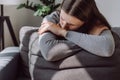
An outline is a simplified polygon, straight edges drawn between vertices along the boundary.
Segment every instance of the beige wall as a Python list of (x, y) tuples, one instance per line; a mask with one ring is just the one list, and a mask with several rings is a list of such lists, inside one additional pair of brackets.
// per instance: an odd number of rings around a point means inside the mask
[(120, 27), (120, 5), (119, 7), (120, 0), (96, 0), (96, 2), (100, 10), (110, 23), (112, 25), (110, 26), (116, 27)]
[[(41, 22), (42, 18), (41, 17), (37, 17), (33, 16), (33, 11), (25, 9), (23, 9), (17, 10), (16, 7), (18, 6), (4, 6), (4, 15), (6, 16), (10, 16), (10, 19), (14, 29), (16, 37), (17, 37), (17, 41), (19, 37), (19, 33), (18, 33), (21, 27), (26, 26), (39, 26)], [(11, 37), (9, 33), (8, 28), (6, 24), (6, 22), (4, 23), (5, 37), (5, 47), (12, 46), (13, 46), (13, 41), (12, 43)]]

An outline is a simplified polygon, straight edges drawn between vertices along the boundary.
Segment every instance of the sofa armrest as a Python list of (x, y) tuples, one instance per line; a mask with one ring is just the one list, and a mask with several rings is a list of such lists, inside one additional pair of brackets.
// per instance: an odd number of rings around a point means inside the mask
[(32, 40), (30, 40), (33, 33), (38, 31), (39, 27), (25, 26), (23, 26), (20, 30), (19, 34), (20, 46), (20, 57), (21, 61), (20, 64), (22, 65), (21, 68), (22, 69), (20, 74), (24, 75), (26, 77), (30, 78), (29, 67), (29, 54), (28, 54), (30, 50), (29, 49), (29, 45), (31, 41)]
[(15, 80), (17, 76), (17, 70), (18, 66), (16, 65), (18, 65), (19, 55), (19, 47), (7, 47), (9, 48), (5, 48), (4, 50), (0, 52), (0, 80)]
[(28, 26), (24, 26), (20, 29), (19, 36), (20, 43), (20, 47), (21, 49), (24, 45), (24, 48), (29, 46), (29, 39), (32, 33), (38, 30), (40, 28), (38, 27), (32, 27)]
[(31, 35), (39, 29), (39, 27), (23, 26), (20, 30), (19, 34), (20, 46), (20, 52), (21, 54), (20, 55), (24, 63), (22, 64), (27, 65), (28, 65), (28, 58), (29, 48), (29, 44)]

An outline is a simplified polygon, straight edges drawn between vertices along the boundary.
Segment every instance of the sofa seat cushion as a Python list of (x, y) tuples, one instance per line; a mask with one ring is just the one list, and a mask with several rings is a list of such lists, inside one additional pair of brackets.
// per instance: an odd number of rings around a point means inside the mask
[(19, 54), (19, 47), (7, 47), (9, 48), (5, 48), (1, 53), (0, 51), (0, 80), (14, 80), (15, 79), (17, 75), (17, 71), (18, 67), (17, 64), (18, 66)]

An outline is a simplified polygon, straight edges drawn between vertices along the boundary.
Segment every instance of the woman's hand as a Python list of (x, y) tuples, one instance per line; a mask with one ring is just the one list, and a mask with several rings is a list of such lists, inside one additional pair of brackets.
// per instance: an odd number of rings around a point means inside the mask
[(46, 21), (42, 23), (40, 28), (39, 28), (38, 32), (40, 35), (48, 31), (49, 31), (55, 34), (56, 35), (65, 37), (64, 36), (66, 35), (67, 31), (64, 29), (63, 29), (58, 25), (48, 21)]

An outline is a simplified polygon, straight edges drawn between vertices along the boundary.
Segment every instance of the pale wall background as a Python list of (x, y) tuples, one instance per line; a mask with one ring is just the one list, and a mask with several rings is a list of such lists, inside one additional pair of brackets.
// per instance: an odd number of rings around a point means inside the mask
[[(37, 17), (33, 16), (33, 12), (29, 10), (25, 9), (17, 10), (16, 7), (18, 6), (5, 6), (4, 10), (5, 14), (6, 15), (10, 16), (11, 21), (16, 35), (18, 40), (19, 40), (19, 33), (18, 33), (21, 27), (26, 26), (40, 26), (40, 24), (42, 20), (42, 18), (41, 17)], [(120, 14), (119, 16), (120, 12), (120, 5), (119, 7), (120, 0), (96, 0), (98, 6), (100, 10), (105, 16), (110, 23), (113, 27), (120, 27), (120, 21), (119, 23), (120, 19)], [(13, 45), (8, 29), (6, 25), (6, 22), (5, 24), (5, 28), (4, 26), (5, 30), (5, 47), (12, 46), (13, 46)], [(63, 0), (57, 0), (57, 2), (61, 2)], [(34, 1), (36, 0), (31, 0)]]
[(120, 0), (96, 0), (96, 2), (100, 10), (104, 15), (110, 23), (112, 25), (110, 26), (116, 27), (120, 27), (120, 3), (119, 5), (120, 1)]

